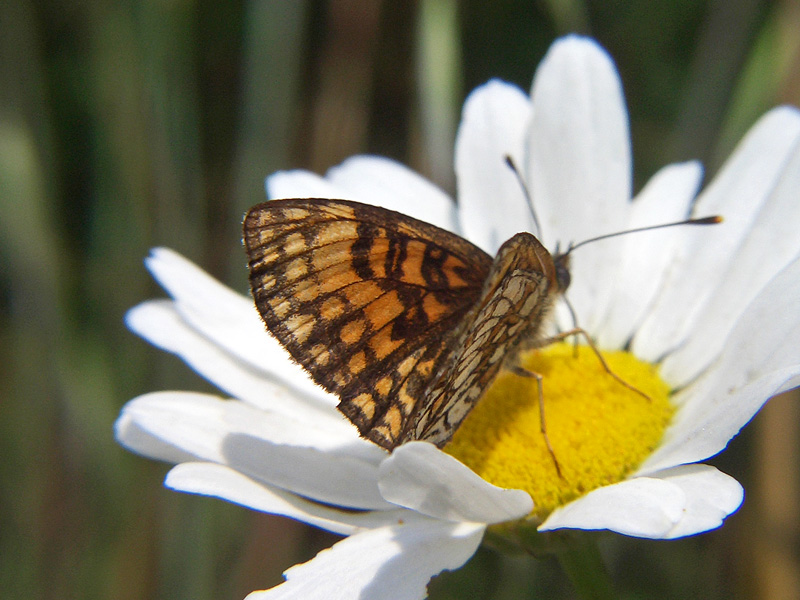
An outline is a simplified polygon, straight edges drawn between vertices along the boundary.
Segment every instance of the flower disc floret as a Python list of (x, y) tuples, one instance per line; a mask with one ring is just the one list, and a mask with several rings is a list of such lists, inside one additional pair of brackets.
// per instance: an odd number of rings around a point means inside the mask
[[(554, 452), (552, 457), (541, 430), (538, 384), (535, 377), (523, 377), (507, 372), (501, 374), (458, 431), (446, 450), (492, 484), (527, 491), (535, 501), (534, 516), (542, 520), (556, 508), (594, 489), (621, 481), (634, 472), (659, 443), (675, 409), (669, 399), (669, 386), (659, 378), (655, 367), (624, 351), (602, 352), (605, 361), (616, 376), (644, 394), (631, 390), (605, 370), (594, 351), (587, 347), (562, 343), (522, 355), (522, 367), (542, 376), (546, 431)], [(556, 471), (555, 460), (559, 464), (560, 474)]]

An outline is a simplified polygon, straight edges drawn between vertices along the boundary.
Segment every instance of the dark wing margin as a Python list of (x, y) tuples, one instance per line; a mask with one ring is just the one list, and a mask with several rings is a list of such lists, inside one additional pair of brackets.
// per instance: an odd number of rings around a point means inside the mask
[(493, 259), (489, 255), (457, 235), (393, 211), (351, 201), (324, 199), (271, 200), (251, 208), (244, 220), (244, 240), (249, 260), (251, 290), (260, 315), (269, 330), (320, 386), (340, 396), (339, 409), (356, 425), (363, 436), (386, 448), (394, 447), (446, 356), (465, 318), (478, 302)]

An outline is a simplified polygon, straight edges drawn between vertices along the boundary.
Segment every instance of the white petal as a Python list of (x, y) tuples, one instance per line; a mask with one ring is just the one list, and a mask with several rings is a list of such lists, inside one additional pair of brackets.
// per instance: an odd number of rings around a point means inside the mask
[(737, 510), (744, 500), (744, 491), (741, 485), (733, 478), (708, 465), (693, 464), (658, 472), (651, 476), (667, 480), (681, 488), (686, 496), (686, 504), (681, 519), (664, 538), (673, 539), (701, 533), (721, 526), (725, 518)]
[(374, 156), (355, 156), (330, 169), (324, 178), (307, 171), (299, 170), (278, 172), (268, 177), (266, 182), (268, 198), (333, 198), (357, 201), (397, 211), (451, 231), (458, 231), (455, 205), (451, 198), (439, 188), (404, 165), (386, 158)]
[(384, 511), (347, 511), (320, 504), (254, 480), (226, 466), (212, 463), (183, 463), (173, 468), (167, 476), (164, 484), (174, 490), (216, 497), (260, 511), (292, 518), (343, 535), (353, 534), (362, 529), (369, 529), (404, 522), (417, 522), (425, 518), (403, 509)]
[(722, 275), (719, 285), (699, 314), (688, 342), (666, 358), (661, 368), (662, 377), (674, 384), (680, 386), (693, 379), (722, 351), (726, 338), (748, 305), (770, 279), (800, 253), (800, 236), (798, 232), (800, 217), (800, 135), (787, 163), (775, 174), (772, 190), (742, 243), (732, 254), (729, 267)]
[(116, 440), (130, 451), (154, 459), (176, 464), (183, 462), (197, 460), (197, 455), (175, 444), (169, 439), (165, 440), (160, 436), (155, 434), (137, 420), (137, 412), (134, 408), (141, 397), (126, 403), (114, 424), (114, 431)]
[[(738, 268), (738, 251), (750, 235), (765, 201), (769, 201), (781, 177), (792, 177), (786, 171), (787, 164), (800, 142), (800, 114), (796, 109), (782, 108), (772, 111), (760, 119), (743, 140), (712, 184), (699, 197), (696, 209), (697, 215), (720, 214), (726, 219), (720, 226), (706, 228), (682, 228), (683, 240), (656, 302), (634, 338), (633, 352), (648, 360), (657, 360), (686, 340), (698, 325), (704, 307), (718, 297), (721, 284)], [(746, 294), (746, 282), (740, 282), (738, 290)]]
[[(591, 331), (599, 346), (606, 348), (618, 348), (625, 345), (655, 298), (672, 255), (676, 241), (675, 230), (667, 229), (621, 237), (617, 240), (623, 247), (619, 271), (609, 283), (614, 289), (612, 302), (599, 330)], [(671, 222), (686, 218), (702, 177), (702, 167), (697, 161), (664, 167), (650, 180), (634, 201), (630, 221), (626, 228), (630, 229)]]
[(681, 392), (676, 398), (680, 408), (660, 447), (643, 465), (643, 472), (702, 460), (719, 452), (756, 413), (769, 397), (797, 385), (800, 378), (800, 317), (796, 308), (800, 305), (800, 257), (770, 282), (748, 308), (727, 340), (723, 353), (703, 377)]
[[(224, 461), (220, 447), (220, 439), (228, 432), (219, 414), (223, 411), (217, 404), (221, 399), (189, 392), (156, 392), (137, 397), (127, 403), (123, 408), (116, 426), (118, 438), (123, 444), (140, 453), (157, 458), (162, 457), (148, 453), (148, 445), (132, 445), (143, 441), (149, 443), (145, 436), (173, 448), (179, 458), (176, 462), (202, 459), (220, 462)], [(132, 428), (135, 437), (129, 438), (126, 433)], [(180, 406), (184, 411), (174, 410)], [(185, 420), (188, 413), (190, 420)]]
[(310, 422), (321, 428), (356, 437), (356, 431), (335, 409), (332, 405), (316, 396), (295, 392), (266, 378), (263, 372), (257, 370), (230, 354), (188, 325), (176, 309), (175, 304), (167, 300), (147, 301), (130, 310), (126, 316), (126, 322), (132, 330), (163, 350), (179, 355), (189, 366), (222, 390), (231, 395), (256, 406), (293, 417), (298, 420)]
[(196, 459), (226, 464), (251, 477), (325, 503), (362, 509), (386, 509), (390, 506), (379, 493), (377, 488), (378, 466), (386, 454), (376, 446), (359, 438), (337, 436), (316, 428), (311, 424), (297, 422), (282, 416), (261, 411), (239, 402), (225, 400), (199, 393), (163, 392), (142, 396), (128, 403), (123, 411), (140, 429)]
[[(661, 446), (642, 464), (641, 471), (646, 472), (699, 461), (721, 452), (758, 411), (769, 398), (800, 385), (800, 364), (773, 372), (741, 387), (733, 387), (726, 389), (722, 383), (708, 386), (704, 380), (699, 397), (702, 393), (706, 401), (696, 401), (681, 408), (674, 422), (667, 431)], [(800, 333), (800, 329), (795, 329), (795, 337)]]
[(526, 95), (517, 87), (497, 80), (493, 80), (471, 92), (465, 103), (456, 141), (455, 160), (458, 187), (459, 215), (465, 237), (493, 256), (501, 244), (518, 232), (534, 230), (531, 212), (520, 183), (505, 161), (506, 156), (511, 156), (520, 170), (524, 168), (524, 137), (531, 115), (531, 105)]
[(681, 521), (686, 503), (686, 494), (679, 486), (661, 479), (640, 477), (597, 489), (553, 512), (539, 528), (540, 532), (564, 528), (594, 530), (605, 529), (632, 536), (659, 539), (665, 537)]
[(330, 169), (326, 176), (331, 182), (345, 190), (352, 199), (394, 210), (454, 232), (458, 231), (455, 203), (446, 193), (429, 181), (404, 165), (386, 158), (375, 156), (355, 156)]
[(598, 489), (554, 512), (539, 529), (543, 531), (565, 528), (594, 530), (605, 529), (632, 536), (656, 539), (672, 539), (700, 533), (720, 526), (725, 518), (739, 507), (743, 499), (743, 490), (736, 480), (707, 465), (688, 465), (658, 472), (648, 477), (638, 477)]
[(266, 178), (265, 184), (267, 199), (304, 198), (327, 198), (357, 200), (359, 199), (347, 196), (347, 191), (321, 176), (306, 170), (297, 169), (288, 171), (278, 171)]
[[(569, 36), (554, 43), (537, 70), (532, 91), (533, 117), (528, 139), (529, 157), (528, 177), (535, 206), (543, 229), (541, 237), (547, 247), (553, 248), (556, 242), (566, 244), (622, 229), (628, 221), (631, 195), (631, 157), (627, 115), (620, 80), (612, 60), (602, 48), (587, 38)], [(591, 331), (598, 326), (610, 299), (608, 281), (619, 261), (620, 244), (597, 243), (588, 252), (576, 252), (572, 261), (572, 282), (568, 297), (576, 308), (580, 325)]]
[(321, 551), (312, 561), (291, 568), (285, 572), (286, 582), (270, 590), (255, 592), (247, 596), (247, 600), (351, 600), (357, 598), (373, 600), (421, 600), (427, 596), (426, 586), (431, 577), (446, 569), (451, 570), (460, 567), (474, 554), (482, 539), (484, 526), (472, 524), (433, 522), (380, 528), (354, 535), (337, 543), (330, 549)]
[(525, 491), (499, 488), (488, 483), (456, 459), (442, 452), (431, 444), (424, 442), (411, 442), (398, 447), (380, 466), (379, 488), (384, 498), (391, 502), (439, 519), (470, 522), (497, 523), (520, 518), (530, 513), (534, 506), (530, 497)]
[(333, 407), (337, 400), (314, 384), (306, 373), (293, 361), (275, 338), (268, 334), (251, 299), (232, 291), (176, 252), (163, 248), (155, 248), (146, 261), (146, 265), (160, 285), (174, 298), (181, 317), (187, 324), (234, 357), (311, 396), (324, 399)]

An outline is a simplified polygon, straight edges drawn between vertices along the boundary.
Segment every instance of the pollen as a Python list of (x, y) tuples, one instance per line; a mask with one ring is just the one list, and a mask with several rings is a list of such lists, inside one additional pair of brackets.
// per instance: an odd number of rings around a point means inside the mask
[[(600, 352), (613, 376), (604, 367), (592, 348), (562, 343), (522, 354), (519, 362), (524, 369), (541, 375), (543, 404), (547, 436), (554, 451), (551, 455), (541, 428), (537, 378), (502, 372), (462, 424), (445, 450), (492, 484), (506, 488), (523, 489), (531, 495), (535, 506), (531, 518), (542, 520), (555, 509), (597, 488), (625, 480), (659, 444), (674, 412), (669, 396), (669, 386), (661, 380), (655, 367), (624, 351)], [(633, 391), (619, 380), (641, 392)]]

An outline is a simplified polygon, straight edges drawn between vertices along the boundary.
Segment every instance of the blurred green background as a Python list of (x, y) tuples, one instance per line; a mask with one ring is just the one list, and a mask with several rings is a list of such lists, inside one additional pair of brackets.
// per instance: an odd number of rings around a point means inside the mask
[[(160, 294), (141, 264), (151, 246), (171, 246), (243, 293), (247, 286), (239, 226), (245, 209), (263, 199), (263, 178), (273, 170), (300, 167), (322, 172), (353, 153), (373, 152), (402, 160), (451, 191), (453, 140), (464, 95), (492, 76), (529, 87), (536, 65), (556, 36), (575, 30), (595, 36), (616, 59), (630, 106), (637, 188), (662, 164), (699, 157), (711, 176), (756, 117), (777, 103), (800, 104), (800, 1), (621, 1), (539, 0), (378, 2), (366, 0), (292, 1), (91, 0), (5, 1), (0, 4), (0, 595), (4, 598), (234, 599), (281, 581), (281, 571), (336, 541), (335, 536), (208, 498), (180, 495), (161, 486), (167, 467), (127, 453), (113, 441), (112, 424), (124, 402), (138, 394), (161, 389), (211, 389), (176, 359), (152, 348), (124, 329), (123, 314), (138, 302)], [(694, 538), (660, 543), (609, 536), (602, 545), (621, 598), (794, 598), (800, 589), (798, 401), (787, 396), (774, 400), (714, 464), (741, 480), (748, 490), (745, 505), (722, 529)], [(439, 577), (432, 586), (433, 598), (571, 598), (574, 592), (555, 564), (502, 557), (481, 550), (464, 570)]]

